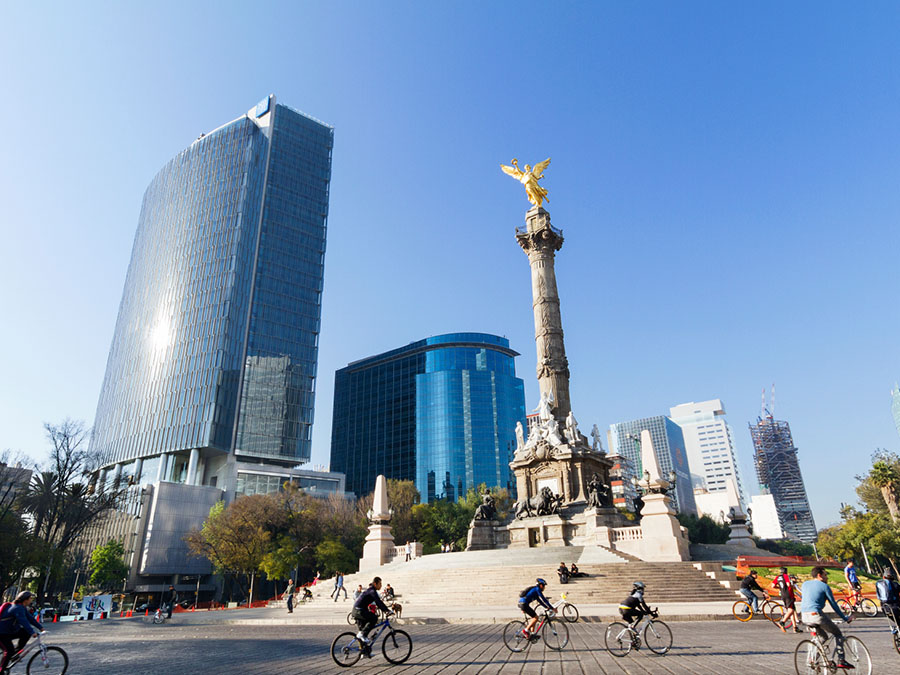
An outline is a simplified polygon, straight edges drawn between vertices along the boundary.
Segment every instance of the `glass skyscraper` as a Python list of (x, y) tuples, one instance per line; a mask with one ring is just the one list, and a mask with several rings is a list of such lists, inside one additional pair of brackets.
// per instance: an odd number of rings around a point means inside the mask
[(459, 498), (467, 489), (482, 483), (514, 489), (509, 467), (515, 448), (515, 423), (525, 423), (524, 383), (515, 374), (514, 356), (518, 356), (505, 338), (479, 333), (455, 333), (430, 338), (352, 363), (336, 372), (331, 453), (331, 470), (346, 473), (346, 489), (362, 495), (372, 491), (378, 473), (394, 479), (414, 480), (423, 501)]
[(91, 446), (102, 453), (106, 470), (131, 477), (137, 483), (161, 480), (235, 490), (235, 460), (290, 466), (309, 460), (310, 453), (333, 137), (333, 128), (268, 97), (246, 114), (198, 138), (158, 171), (145, 193), (95, 421)]
[(674, 470), (676, 474), (676, 489), (672, 495), (676, 511), (683, 513), (696, 513), (696, 506), (684, 438), (681, 428), (669, 418), (662, 415), (609, 425), (610, 454), (623, 456), (628, 459), (637, 477), (641, 480), (643, 468), (639, 438), (643, 430), (649, 430), (663, 479), (667, 477), (670, 471)]

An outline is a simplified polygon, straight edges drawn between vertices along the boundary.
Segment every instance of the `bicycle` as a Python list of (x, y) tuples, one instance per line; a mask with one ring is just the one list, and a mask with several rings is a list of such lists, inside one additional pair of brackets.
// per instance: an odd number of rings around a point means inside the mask
[(564, 622), (554, 621), (556, 614), (555, 610), (544, 610), (541, 614), (539, 622), (532, 633), (526, 637), (525, 630), (525, 621), (515, 620), (508, 623), (505, 627), (503, 633), (504, 643), (509, 650), (515, 653), (521, 652), (528, 648), (532, 642), (537, 642), (539, 634), (548, 648), (559, 652), (568, 644), (569, 638), (568, 629)]
[[(815, 626), (810, 626), (809, 631), (812, 639), (806, 639), (799, 642), (795, 650), (794, 658), (795, 672), (799, 675), (823, 675), (827, 673), (836, 673), (838, 669), (834, 659), (837, 648), (836, 643), (832, 645), (831, 657), (827, 648), (830, 643), (834, 642), (831, 636), (823, 642)], [(844, 640), (845, 660), (853, 666), (857, 675), (872, 675), (872, 661), (868, 650), (859, 638), (852, 636), (846, 636)]]
[(151, 619), (151, 623), (158, 625), (165, 623), (167, 619), (167, 611), (163, 606), (157, 607), (157, 609)]
[(669, 627), (663, 622), (658, 620), (658, 610), (655, 609), (641, 621), (629, 624), (619, 621), (614, 622), (609, 625), (604, 636), (606, 649), (612, 655), (618, 657), (625, 657), (632, 649), (639, 650), (642, 642), (655, 654), (664, 655), (671, 649), (673, 642), (672, 633)]
[(371, 651), (380, 636), (387, 631), (382, 641), (382, 653), (388, 662), (395, 665), (404, 663), (411, 656), (412, 646), (412, 639), (405, 631), (393, 628), (390, 623), (390, 614), (380, 622), (376, 624), (377, 633), (367, 643), (352, 632), (341, 633), (333, 641), (331, 647), (331, 654), (333, 659), (338, 666), (347, 667), (354, 665), (369, 648), (367, 656), (371, 658)]
[(897, 618), (893, 614), (888, 612), (887, 608), (882, 605), (882, 610), (888, 620), (891, 629), (891, 633), (894, 646), (897, 652), (900, 653), (900, 626), (898, 626)]
[[(347, 614), (347, 623), (350, 625), (356, 625), (356, 620), (353, 615), (353, 609)], [(387, 615), (381, 610), (376, 608), (375, 613), (379, 622), (384, 620)]]
[(563, 593), (560, 601), (558, 601), (552, 606), (554, 611), (561, 614), (566, 621), (570, 623), (574, 623), (578, 621), (579, 617), (579, 611), (575, 606), (567, 601), (567, 594)]
[[(774, 623), (778, 623), (782, 621), (784, 614), (784, 606), (767, 595), (762, 600), (758, 600), (761, 612), (766, 618)], [(749, 622), (757, 612), (754, 611), (750, 601), (744, 599), (740, 599), (733, 604), (732, 611), (734, 618), (742, 622)]]
[(38, 633), (34, 641), (30, 640), (22, 650), (12, 658), (2, 674), (6, 675), (11, 672), (14, 666), (24, 661), (27, 654), (37, 645), (39, 651), (32, 655), (26, 666), (26, 671), (28, 675), (40, 673), (47, 675), (63, 675), (68, 669), (68, 657), (66, 652), (60, 647), (45, 645), (40, 637), (45, 633)]
[(838, 605), (846, 616), (851, 616), (854, 612), (861, 613), (870, 618), (875, 617), (878, 612), (877, 606), (871, 599), (867, 598), (857, 597), (854, 602), (850, 602), (851, 596), (844, 592), (845, 597), (838, 601)]

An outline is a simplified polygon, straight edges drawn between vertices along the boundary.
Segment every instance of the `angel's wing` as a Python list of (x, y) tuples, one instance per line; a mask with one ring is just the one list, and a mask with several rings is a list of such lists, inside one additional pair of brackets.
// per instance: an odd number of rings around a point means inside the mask
[(501, 163), (501, 169), (507, 174), (513, 177), (518, 180), (524, 175), (522, 171), (513, 166), (503, 165)]
[(543, 171), (549, 166), (551, 159), (547, 157), (547, 159), (535, 165), (532, 172), (536, 179), (542, 178)]

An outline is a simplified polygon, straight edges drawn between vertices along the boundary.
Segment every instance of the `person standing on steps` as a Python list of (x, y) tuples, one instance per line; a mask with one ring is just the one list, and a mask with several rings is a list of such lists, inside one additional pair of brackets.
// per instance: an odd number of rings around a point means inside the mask
[(292, 577), (289, 581), (284, 593), (284, 597), (286, 597), (288, 614), (293, 612), (293, 604), (294, 582)]
[(411, 544), (408, 540), (406, 543), (405, 550), (405, 562), (409, 562), (411, 559), (412, 551)]
[(337, 570), (335, 580), (335, 587), (332, 595), (336, 603), (340, 593), (342, 590), (344, 593), (344, 599), (347, 600), (348, 598), (347, 592), (344, 586), (344, 578), (342, 572), (338, 571)]

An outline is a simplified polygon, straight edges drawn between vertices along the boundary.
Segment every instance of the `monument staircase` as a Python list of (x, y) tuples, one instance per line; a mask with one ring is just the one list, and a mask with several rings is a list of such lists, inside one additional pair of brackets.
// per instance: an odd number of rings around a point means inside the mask
[[(351, 594), (360, 583), (365, 588), (374, 576), (380, 576), (385, 584), (389, 583), (398, 593), (397, 601), (404, 605), (404, 610), (415, 611), (415, 607), (433, 607), (448, 602), (457, 605), (467, 602), (477, 606), (498, 606), (514, 604), (520, 592), (540, 576), (549, 582), (547, 593), (552, 602), (564, 591), (573, 602), (588, 605), (618, 603), (630, 593), (634, 581), (643, 581), (647, 586), (647, 596), (650, 603), (732, 601), (736, 598), (736, 590), (730, 590), (711, 573), (708, 562), (702, 570), (690, 562), (642, 562), (598, 546), (580, 546), (524, 548), (433, 554), (407, 562), (395, 561), (370, 571), (345, 576), (345, 586)], [(556, 571), (561, 561), (578, 564), (579, 570), (590, 576), (570, 580), (568, 585), (560, 585)], [(322, 580), (314, 589), (314, 595), (327, 598), (333, 588), (333, 580)]]

